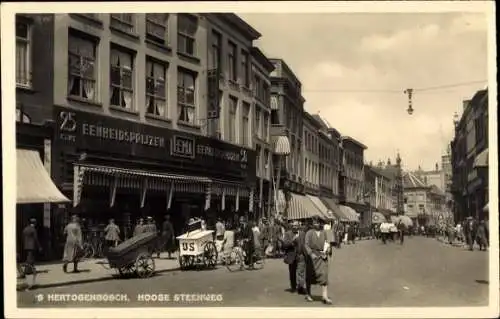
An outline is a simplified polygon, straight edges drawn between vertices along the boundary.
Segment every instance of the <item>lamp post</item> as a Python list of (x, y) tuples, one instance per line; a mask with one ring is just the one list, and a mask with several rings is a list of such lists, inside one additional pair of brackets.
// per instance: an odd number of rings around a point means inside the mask
[(290, 148), (290, 144), (289, 140), (287, 136), (278, 136), (275, 141), (274, 149), (274, 153), (277, 157), (277, 169), (275, 186), (274, 195), (276, 215), (279, 213), (278, 200), (279, 191), (280, 185), (282, 162), (291, 152)]

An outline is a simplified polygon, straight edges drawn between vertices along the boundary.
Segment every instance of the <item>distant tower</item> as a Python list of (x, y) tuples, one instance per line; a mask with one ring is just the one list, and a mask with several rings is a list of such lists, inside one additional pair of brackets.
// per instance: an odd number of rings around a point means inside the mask
[(402, 161), (399, 152), (397, 153), (396, 162), (396, 169), (397, 167), (395, 184), (396, 200), (396, 211), (397, 215), (404, 215), (404, 195), (403, 182)]

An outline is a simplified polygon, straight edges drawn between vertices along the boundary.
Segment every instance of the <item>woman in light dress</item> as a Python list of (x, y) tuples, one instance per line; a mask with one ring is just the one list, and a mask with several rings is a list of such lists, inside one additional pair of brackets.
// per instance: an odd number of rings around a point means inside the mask
[(75, 215), (74, 215), (71, 222), (66, 226), (63, 233), (67, 236), (63, 256), (63, 271), (67, 274), (67, 267), (70, 262), (74, 263), (74, 268), (73, 272), (78, 274), (78, 263), (81, 256), (79, 256), (81, 251), (84, 249), (82, 247), (83, 243), (82, 232), (79, 223), (79, 218)]

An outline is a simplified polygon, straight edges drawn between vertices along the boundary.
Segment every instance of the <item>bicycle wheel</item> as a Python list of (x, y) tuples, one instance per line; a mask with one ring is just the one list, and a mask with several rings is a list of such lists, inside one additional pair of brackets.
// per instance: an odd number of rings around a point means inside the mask
[(83, 258), (89, 258), (93, 257), (94, 253), (93, 247), (92, 246), (89, 242), (85, 242), (83, 245), (84, 254)]
[(232, 272), (236, 271), (240, 271), (244, 269), (244, 265), (243, 254), (242, 250), (238, 247), (234, 247), (229, 256), (226, 257), (225, 261), (225, 265), (228, 270)]

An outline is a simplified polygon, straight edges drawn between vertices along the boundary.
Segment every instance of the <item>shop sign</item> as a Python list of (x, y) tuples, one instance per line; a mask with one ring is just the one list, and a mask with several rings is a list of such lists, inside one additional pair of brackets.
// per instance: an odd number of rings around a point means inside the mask
[(190, 169), (202, 168), (212, 173), (232, 174), (250, 182), (255, 180), (256, 166), (256, 156), (255, 151), (212, 138), (198, 135), (116, 118), (108, 116), (61, 107), (54, 107), (56, 121), (55, 146), (65, 148), (74, 148), (80, 151), (97, 152), (111, 155), (134, 156), (159, 160), (166, 163), (182, 161), (182, 167), (195, 166)]

